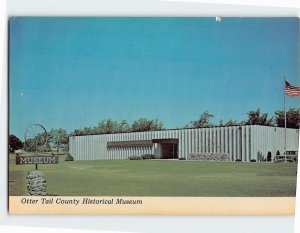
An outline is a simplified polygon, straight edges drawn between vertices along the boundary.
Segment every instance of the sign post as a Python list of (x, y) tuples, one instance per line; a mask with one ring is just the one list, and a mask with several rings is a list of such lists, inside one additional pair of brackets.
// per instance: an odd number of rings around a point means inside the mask
[[(37, 164), (35, 165), (42, 164), (58, 164), (58, 156), (16, 156), (16, 165)], [(37, 166), (36, 167), (37, 169)]]
[(27, 189), (28, 195), (33, 196), (43, 196), (47, 195), (46, 190), (46, 180), (42, 171), (38, 171), (38, 164), (58, 164), (58, 156), (40, 156), (36, 155), (38, 156), (16, 156), (16, 165), (26, 165), (35, 164), (35, 166), (36, 170), (28, 173), (27, 177)]

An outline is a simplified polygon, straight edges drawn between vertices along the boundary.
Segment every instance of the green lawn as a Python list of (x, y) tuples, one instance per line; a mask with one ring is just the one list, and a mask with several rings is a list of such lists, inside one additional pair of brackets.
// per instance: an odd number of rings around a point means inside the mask
[[(270, 196), (295, 196), (296, 192), (296, 175), (297, 165), (294, 163), (247, 163), (225, 162), (221, 163), (215, 162), (183, 161), (149, 160), (139, 160), (135, 161), (127, 160), (112, 160), (82, 161), (64, 162), (64, 156), (60, 156), (59, 164), (51, 165), (39, 165), (39, 170), (44, 171), (47, 181), (47, 191), (48, 195), (72, 196), (205, 196), (209, 197), (220, 196), (228, 197), (233, 196), (257, 197)], [(35, 165), (15, 165), (15, 156), (11, 154), (9, 157), (9, 195), (27, 195), (26, 190), (26, 173), (35, 169)]]

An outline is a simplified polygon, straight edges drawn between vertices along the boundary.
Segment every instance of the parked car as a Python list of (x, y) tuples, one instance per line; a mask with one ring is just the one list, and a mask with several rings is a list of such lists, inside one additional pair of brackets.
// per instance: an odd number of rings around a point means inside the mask
[(291, 162), (297, 162), (298, 160), (298, 151), (287, 151), (285, 152), (281, 155), (276, 155), (275, 160), (275, 161), (286, 162), (284, 161)]

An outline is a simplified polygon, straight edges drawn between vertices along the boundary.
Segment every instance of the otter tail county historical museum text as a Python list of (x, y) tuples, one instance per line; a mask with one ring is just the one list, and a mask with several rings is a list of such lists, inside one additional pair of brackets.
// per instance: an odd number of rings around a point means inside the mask
[(115, 205), (113, 204), (120, 205), (142, 205), (143, 201), (139, 199), (132, 199), (116, 198), (112, 198), (108, 199), (102, 198), (96, 199), (98, 198), (84, 198), (81, 200), (74, 198), (68, 199), (70, 198), (58, 198), (44, 197), (40, 199), (36, 199), (31, 197), (25, 197), (21, 199), (21, 203), (24, 204), (35, 205), (33, 204), (54, 205), (80, 205), (78, 204), (87, 205)]

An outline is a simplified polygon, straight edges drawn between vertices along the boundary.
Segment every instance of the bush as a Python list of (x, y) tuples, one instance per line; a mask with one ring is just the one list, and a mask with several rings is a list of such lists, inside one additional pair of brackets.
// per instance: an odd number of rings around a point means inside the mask
[(280, 155), (280, 151), (278, 150), (277, 149), (276, 155)]
[(256, 159), (251, 159), (250, 162), (256, 162)]
[(129, 156), (128, 159), (131, 160), (141, 160), (141, 157), (140, 156), (132, 155), (134, 156)]
[(236, 159), (235, 162), (241, 162), (243, 160), (239, 159)]
[(68, 153), (65, 159), (65, 161), (74, 161), (73, 155), (72, 157), (70, 154), (71, 153)]
[(142, 159), (155, 159), (154, 155), (150, 154), (144, 154), (146, 155), (142, 155)]
[(180, 157), (179, 160), (186, 160), (186, 158), (184, 157)]

